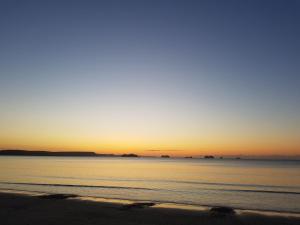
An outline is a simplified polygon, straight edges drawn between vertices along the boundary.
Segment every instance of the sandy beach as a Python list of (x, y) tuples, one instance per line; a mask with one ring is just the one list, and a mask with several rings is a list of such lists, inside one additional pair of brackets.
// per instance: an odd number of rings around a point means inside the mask
[(6, 225), (59, 225), (66, 224), (83, 225), (94, 224), (117, 225), (181, 225), (201, 224), (204, 225), (208, 224), (212, 225), (217, 224), (221, 225), (225, 224), (238, 225), (238, 224), (245, 225), (251, 224), (264, 225), (268, 224), (277, 225), (295, 225), (300, 223), (300, 217), (274, 216), (264, 215), (252, 213), (240, 213), (233, 215), (220, 216), (214, 215), (207, 211), (186, 210), (182, 209), (167, 208), (145, 207), (141, 208), (137, 207), (125, 207), (121, 204), (103, 202), (85, 201), (71, 198), (65, 199), (42, 198), (37, 196), (31, 196), (20, 194), (0, 193), (0, 212), (1, 224)]

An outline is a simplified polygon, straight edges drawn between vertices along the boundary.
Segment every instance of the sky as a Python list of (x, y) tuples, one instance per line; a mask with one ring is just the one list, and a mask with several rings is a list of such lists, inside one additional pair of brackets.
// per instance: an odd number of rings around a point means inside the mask
[(15, 149), (95, 151), (101, 153), (125, 153), (132, 152), (143, 155), (155, 155), (166, 154), (182, 156), (210, 154), (223, 155), (300, 155), (300, 0), (263, 0), (193, 1), (185, 0), (92, 1), (88, 0), (76, 1), (43, 1), (1, 0), (0, 8), (0, 149)]

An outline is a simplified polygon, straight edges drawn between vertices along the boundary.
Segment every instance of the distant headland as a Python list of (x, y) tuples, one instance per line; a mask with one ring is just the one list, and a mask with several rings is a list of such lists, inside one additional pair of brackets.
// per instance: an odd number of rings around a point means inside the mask
[(77, 156), (84, 157), (84, 156), (88, 157), (107, 156), (116, 156), (118, 155), (110, 154), (98, 154), (94, 152), (89, 152), (83, 151), (85, 152), (75, 151), (60, 151), (62, 152), (54, 151), (41, 151), (23, 150), (0, 150), (0, 155), (15, 156)]

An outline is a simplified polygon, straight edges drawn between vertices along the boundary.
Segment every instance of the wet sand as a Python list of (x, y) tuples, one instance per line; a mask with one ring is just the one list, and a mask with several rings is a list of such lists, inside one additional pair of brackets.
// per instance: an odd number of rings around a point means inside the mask
[(151, 207), (151, 204), (145, 205), (145, 207), (124, 207), (124, 205), (115, 203), (97, 202), (67, 198), (55, 199), (57, 198), (41, 198), (37, 196), (29, 196), (20, 194), (0, 193), (0, 223), (3, 225), (52, 225), (91, 225), (95, 224), (112, 225), (191, 225), (195, 224), (208, 225), (268, 225), (296, 225), (300, 224), (300, 217), (274, 216), (264, 215), (252, 213), (243, 213), (239, 214), (222, 216), (218, 215), (214, 215), (207, 211), (186, 210), (182, 209)]

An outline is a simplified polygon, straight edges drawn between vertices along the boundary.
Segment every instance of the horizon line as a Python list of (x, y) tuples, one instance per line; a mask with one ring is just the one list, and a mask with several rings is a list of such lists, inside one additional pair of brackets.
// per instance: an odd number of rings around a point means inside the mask
[[(281, 158), (279, 157), (286, 158), (291, 158), (295, 157), (296, 158), (300, 158), (300, 154), (290, 155), (276, 154), (264, 155), (260, 155), (254, 154), (256, 155), (246, 154), (215, 154), (211, 153), (209, 154), (205, 154), (193, 155), (187, 154), (184, 156), (178, 156), (170, 154), (168, 154), (171, 157), (175, 158), (194, 157), (203, 157), (209, 155), (211, 155), (215, 157), (244, 157), (249, 158), (247, 157), (262, 158)], [(136, 154), (136, 153), (136, 151), (125, 152), (116, 154), (114, 153), (105, 153), (97, 151), (87, 150), (46, 150), (38, 149), (40, 150), (26, 149), (14, 149), (0, 148), (0, 151), (28, 151), (49, 152), (87, 152), (94, 153), (100, 155), (114, 155), (116, 156), (124, 154)], [(149, 155), (137, 154), (138, 155), (142, 157), (160, 157), (160, 155)], [(185, 151), (183, 150), (154, 150), (155, 152), (178, 151)], [(146, 151), (150, 151), (148, 150), (143, 150)], [(162, 154), (162, 155), (166, 155), (167, 154)]]

